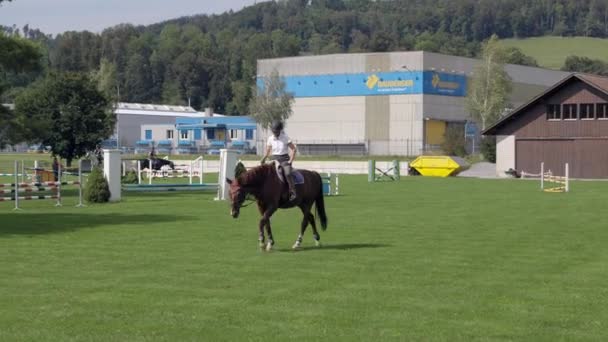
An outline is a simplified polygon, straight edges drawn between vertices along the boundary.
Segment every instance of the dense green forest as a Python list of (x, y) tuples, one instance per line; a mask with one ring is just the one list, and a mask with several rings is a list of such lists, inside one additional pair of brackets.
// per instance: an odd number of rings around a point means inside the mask
[[(45, 69), (85, 72), (96, 77), (101, 87), (117, 100), (130, 102), (188, 104), (198, 109), (209, 106), (220, 112), (245, 115), (256, 73), (256, 59), (263, 58), (350, 52), (422, 50), (471, 57), (478, 55), (480, 43), (495, 33), (501, 38), (541, 36), (548, 35), (608, 37), (608, 0), (322, 0), (280, 0), (260, 3), (240, 10), (219, 15), (195, 15), (148, 26), (121, 25), (109, 28), (98, 34), (87, 32), (66, 32), (53, 37), (30, 27), (4, 27), (5, 34), (18, 35), (39, 42), (46, 52), (44, 58)], [(5, 75), (14, 89), (4, 94), (5, 100), (9, 100), (24, 86), (39, 76), (39, 72), (19, 76)], [(512, 47), (509, 62), (530, 65), (536, 62)]]

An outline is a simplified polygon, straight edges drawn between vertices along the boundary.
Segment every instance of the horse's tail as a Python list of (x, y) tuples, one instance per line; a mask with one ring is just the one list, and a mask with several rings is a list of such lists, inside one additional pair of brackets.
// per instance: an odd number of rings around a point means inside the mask
[(320, 220), (321, 226), (324, 231), (326, 230), (327, 226), (327, 217), (324, 204), (323, 185), (323, 183), (320, 175), (318, 174), (317, 174), (320, 184), (320, 190), (315, 200), (316, 215)]

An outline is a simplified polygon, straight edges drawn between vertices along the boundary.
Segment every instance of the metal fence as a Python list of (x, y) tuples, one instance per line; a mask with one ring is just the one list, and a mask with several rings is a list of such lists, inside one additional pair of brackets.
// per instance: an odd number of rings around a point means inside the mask
[[(394, 140), (316, 140), (294, 139), (294, 142), (297, 146), (299, 154), (304, 155), (346, 156), (394, 155), (407, 156), (414, 156), (422, 154), (428, 151), (437, 150), (432, 146), (424, 146), (423, 141), (410, 139)], [(256, 145), (258, 151), (265, 151), (266, 140), (257, 140)]]

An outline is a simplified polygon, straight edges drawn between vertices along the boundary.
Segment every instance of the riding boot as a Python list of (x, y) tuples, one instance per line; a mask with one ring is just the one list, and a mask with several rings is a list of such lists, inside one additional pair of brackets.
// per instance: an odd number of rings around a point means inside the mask
[(296, 199), (296, 192), (295, 187), (294, 180), (292, 175), (288, 175), (286, 178), (288, 184), (289, 190), (289, 201), (292, 201)]

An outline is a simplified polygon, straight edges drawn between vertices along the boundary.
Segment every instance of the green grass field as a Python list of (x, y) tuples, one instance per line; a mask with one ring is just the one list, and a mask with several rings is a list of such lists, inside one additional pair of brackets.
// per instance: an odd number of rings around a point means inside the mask
[(506, 39), (501, 41), (507, 46), (514, 46), (520, 48), (524, 54), (534, 57), (541, 67), (553, 69), (560, 69), (564, 64), (566, 57), (573, 55), (588, 57), (594, 59), (599, 59), (608, 62), (608, 39), (585, 37), (554, 37), (549, 36), (523, 39)]
[(0, 341), (235, 341), (338, 340), (342, 341), (399, 340), (429, 341), (514, 340), (537, 341), (574, 340), (606, 340), (608, 316), (608, 259), (606, 217), (608, 182), (572, 182), (570, 194), (541, 193), (536, 181), (406, 177), (395, 183), (367, 183), (365, 176), (343, 176), (340, 180), (344, 196), (326, 199), (330, 228), (321, 234), (323, 248), (314, 248), (310, 230), (306, 233), (303, 251), (293, 252), (290, 248), (297, 235), (301, 216), (297, 210), (281, 211), (273, 219), (276, 250), (268, 254), (257, 249), (257, 211), (253, 206), (243, 209), (239, 220), (230, 218), (228, 204), (214, 201), (211, 194), (183, 193), (125, 194), (123, 203), (74, 208), (75, 198), (65, 198), (63, 207), (56, 209), (50, 201), (22, 202), (23, 212), (13, 212), (11, 203), (0, 203)]

